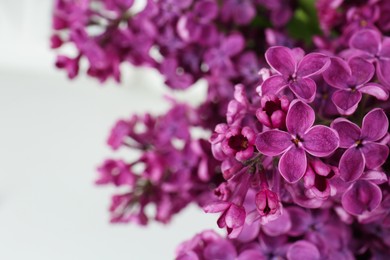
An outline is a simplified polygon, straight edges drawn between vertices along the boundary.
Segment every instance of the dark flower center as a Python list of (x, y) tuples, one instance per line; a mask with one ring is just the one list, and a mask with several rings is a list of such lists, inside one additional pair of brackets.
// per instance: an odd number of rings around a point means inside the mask
[(327, 177), (317, 174), (315, 174), (315, 186), (320, 192), (324, 192), (326, 190), (327, 184), (326, 186), (327, 182)]
[(303, 140), (298, 134), (294, 139), (290, 140), (296, 145), (294, 146), (298, 147), (299, 143), (304, 141)]
[(268, 198), (266, 201), (266, 205), (263, 210), (263, 212), (266, 216), (267, 215), (271, 212), (271, 209), (268, 204)]
[(362, 140), (358, 140), (354, 143), (356, 143), (358, 149), (359, 148), (363, 147), (363, 145)]
[(289, 75), (289, 77), (287, 79), (288, 82), (291, 83), (298, 81), (297, 80), (297, 79), (296, 75)]
[(281, 110), (281, 102), (278, 98), (276, 101), (268, 101), (265, 103), (264, 110), (268, 116), (272, 116), (273, 113), (278, 110)]
[(238, 134), (240, 135), (233, 136), (229, 138), (228, 143), (229, 147), (236, 151), (241, 151), (247, 149), (249, 145), (248, 143), (248, 139), (244, 136), (242, 134)]

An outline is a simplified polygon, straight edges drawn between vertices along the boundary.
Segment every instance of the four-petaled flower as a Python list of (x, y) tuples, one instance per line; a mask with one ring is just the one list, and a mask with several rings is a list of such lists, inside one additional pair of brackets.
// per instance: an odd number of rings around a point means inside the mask
[(385, 113), (382, 109), (377, 108), (367, 113), (363, 120), (362, 127), (361, 129), (355, 124), (344, 118), (337, 118), (330, 126), (338, 132), (340, 139), (340, 148), (348, 148), (346, 150), (340, 159), (339, 165), (340, 177), (347, 182), (356, 180), (362, 175), (364, 168), (375, 169), (383, 164), (388, 156), (389, 152), (389, 148), (385, 145), (376, 142), (385, 136), (388, 129), (389, 123)]
[(275, 156), (282, 155), (279, 162), (279, 169), (281, 174), (288, 182), (293, 183), (299, 181), (305, 173), (307, 166), (307, 161), (306, 152), (314, 156), (323, 157), (330, 155), (338, 148), (339, 142), (339, 138), (336, 131), (328, 127), (321, 125), (313, 126), (315, 115), (314, 111), (310, 106), (299, 100), (294, 100), (291, 104), (287, 114), (286, 123), (287, 132), (274, 129), (259, 134), (256, 140), (256, 148), (262, 153), (268, 156)]
[(268, 49), (265, 54), (267, 62), (278, 74), (267, 79), (262, 83), (261, 90), (262, 95), (269, 94), (276, 94), (287, 87), (300, 99), (306, 102), (311, 102), (314, 100), (316, 92), (316, 84), (314, 80), (309, 77), (322, 73), (330, 64), (330, 59), (326, 55), (318, 53), (311, 53), (305, 56), (302, 49), (297, 48), (295, 49), (290, 49), (286, 47), (276, 46)]
[(325, 81), (333, 87), (338, 89), (332, 96), (332, 100), (340, 113), (344, 115), (350, 115), (355, 112), (362, 97), (362, 93), (371, 95), (380, 100), (387, 100), (389, 96), (388, 91), (379, 84), (372, 82), (368, 83), (374, 75), (375, 69), (371, 63), (359, 57), (354, 57), (349, 60), (348, 63), (337, 57), (333, 57), (331, 60), (331, 64), (327, 70), (323, 74)]

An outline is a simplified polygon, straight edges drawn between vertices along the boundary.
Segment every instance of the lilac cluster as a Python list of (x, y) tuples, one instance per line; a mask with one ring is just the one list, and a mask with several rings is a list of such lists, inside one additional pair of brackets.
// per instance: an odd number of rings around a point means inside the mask
[(191, 137), (190, 126), (197, 120), (192, 108), (182, 104), (174, 103), (169, 111), (164, 116), (154, 117), (148, 114), (141, 116), (134, 115), (130, 119), (118, 121), (113, 128), (108, 139), (109, 146), (115, 150), (122, 148), (130, 148), (138, 151), (139, 158), (129, 162), (122, 160), (108, 159), (98, 168), (99, 176), (96, 183), (100, 185), (113, 185), (121, 188), (121, 193), (113, 195), (110, 208), (111, 216), (111, 222), (116, 223), (132, 222), (145, 226), (151, 218), (164, 224), (170, 221), (171, 217), (185, 207), (188, 203), (193, 202), (204, 205), (209, 199), (212, 188), (220, 183), (214, 169), (217, 165), (211, 154), (210, 148), (206, 140)]
[[(165, 77), (166, 84), (173, 89), (185, 89), (201, 78), (206, 78), (210, 85), (217, 85), (221, 88), (225, 88), (227, 83), (231, 85), (238, 82), (255, 83), (258, 79), (257, 73), (261, 65), (258, 53), (264, 51), (266, 46), (289, 41), (283, 27), (293, 15), (293, 4), (287, 5), (289, 1), (279, 0), (272, 1), (260, 0), (253, 1), (249, 0), (240, 1), (236, 0), (221, 1), (211, 0), (194, 1), (190, 0), (147, 0), (145, 6), (139, 10), (135, 5), (135, 0), (56, 0), (53, 12), (53, 34), (51, 40), (51, 47), (57, 49), (65, 45), (74, 45), (78, 52), (71, 57), (60, 54), (57, 59), (56, 66), (67, 71), (69, 78), (77, 77), (81, 59), (87, 60), (88, 65), (87, 74), (103, 82), (111, 77), (120, 82), (120, 64), (129, 62), (136, 66), (147, 66), (155, 68)], [(255, 19), (259, 12), (265, 17), (268, 17), (275, 28), (269, 28)]]
[[(151, 218), (164, 223), (190, 203), (195, 202), (207, 212), (219, 214), (217, 225), (227, 231), (227, 238), (222, 237), (211, 231), (206, 231), (181, 244), (177, 251), (177, 259), (347, 259), (386, 259), (390, 254), (390, 165), (389, 161), (390, 69), (390, 2), (386, 0), (320, 0), (316, 1), (258, 0), (199, 0), (147, 0), (145, 6), (137, 12), (133, 0), (57, 0), (54, 8), (52, 46), (75, 45), (78, 53), (73, 57), (58, 55), (56, 66), (66, 70), (70, 78), (77, 76), (81, 59), (88, 60), (87, 74), (103, 82), (110, 77), (120, 81), (120, 65), (127, 61), (136, 66), (153, 67), (161, 73), (170, 88), (184, 90), (201, 78), (208, 82), (207, 99), (197, 108), (174, 102), (166, 114), (154, 117), (148, 114), (118, 121), (107, 142), (113, 149), (128, 148), (138, 152), (139, 158), (132, 161), (108, 159), (100, 166), (98, 184), (112, 184), (126, 191), (113, 196), (110, 210), (112, 222), (134, 222), (144, 225)], [(210, 134), (209, 141), (195, 138), (194, 131), (197, 127)]]
[[(385, 228), (378, 226), (346, 225), (334, 211), (329, 208), (317, 209), (306, 209), (291, 205), (286, 207), (279, 219), (260, 226), (257, 222), (250, 225), (246, 225), (242, 233), (236, 239), (226, 239), (212, 231), (205, 231), (184, 242), (178, 246), (176, 253), (176, 260), (214, 259), (237, 260), (290, 259), (294, 260), (307, 259), (313, 260), (328, 259), (355, 259), (354, 252), (359, 251), (364, 252), (368, 247), (372, 253), (361, 253), (361, 259), (387, 259), (389, 243), (388, 235), (390, 230), (389, 222)], [(379, 227), (382, 232), (376, 232)]]
[[(226, 229), (230, 239), (238, 239), (246, 234), (247, 229), (254, 231), (253, 225), (261, 225), (267, 235), (270, 229), (276, 232), (273, 236), (278, 236), (301, 226), (288, 220), (290, 207), (303, 212), (314, 209), (321, 214), (334, 215), (338, 224), (331, 222), (331, 229), (338, 230), (333, 236), (344, 236), (341, 230), (346, 230), (346, 237), (336, 238), (338, 247), (335, 252), (323, 247), (325, 242), (316, 238), (312, 241), (313, 232), (308, 222), (299, 235), (299, 242), (294, 238), (277, 238), (287, 244), (280, 254), (289, 259), (302, 259), (302, 252), (313, 254), (309, 259), (351, 259), (359, 254), (385, 255), (389, 253), (389, 242), (371, 247), (366, 243), (359, 244), (348, 235), (361, 229), (365, 232), (379, 226), (382, 232), (376, 239), (380, 241), (389, 241), (388, 224), (390, 209), (386, 197), (390, 190), (388, 172), (385, 164), (389, 154), (390, 137), (388, 115), (389, 109), (388, 102), (390, 87), (386, 78), (389, 74), (381, 73), (387, 66), (387, 60), (368, 53), (385, 51), (385, 45), (375, 41), (383, 37), (376, 31), (366, 29), (356, 32), (351, 38), (350, 47), (337, 54), (313, 52), (306, 55), (302, 49), (277, 46), (269, 48), (265, 53), (266, 60), (270, 67), (256, 90), (258, 95), (248, 95), (242, 85), (236, 85), (234, 98), (228, 105), (225, 123), (217, 125), (210, 140), (214, 157), (222, 162), (221, 169), (225, 180), (215, 191), (215, 201), (204, 207), (205, 212), (219, 213), (218, 226)], [(231, 250), (232, 255), (222, 259), (241, 259), (241, 247)], [(299, 247), (297, 255), (293, 256), (294, 247)], [(370, 41), (378, 44), (369, 49)], [(300, 215), (300, 220), (312, 221)], [(376, 38), (368, 37), (378, 34)]]

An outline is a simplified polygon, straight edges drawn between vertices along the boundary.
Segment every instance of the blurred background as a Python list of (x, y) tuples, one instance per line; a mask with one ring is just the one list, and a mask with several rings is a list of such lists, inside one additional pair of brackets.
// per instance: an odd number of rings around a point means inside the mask
[(176, 245), (201, 230), (215, 227), (216, 215), (207, 215), (194, 206), (187, 208), (167, 226), (153, 223), (144, 229), (133, 225), (109, 225), (108, 207), (112, 190), (94, 185), (96, 176), (95, 168), (107, 157), (120, 157), (127, 153), (114, 153), (104, 144), (110, 129), (117, 119), (128, 116), (135, 112), (160, 112), (168, 107), (161, 97), (167, 93), (196, 103), (204, 94), (205, 89), (202, 84), (185, 95), (167, 92), (159, 75), (154, 71), (146, 69), (123, 68), (123, 82), (120, 86), (110, 81), (102, 86), (95, 80), (82, 76), (70, 82), (64, 72), (54, 69), (55, 52), (49, 49), (51, 0), (0, 0), (0, 200), (0, 259), (10, 260), (31, 259), (49, 260), (92, 259), (172, 259)]

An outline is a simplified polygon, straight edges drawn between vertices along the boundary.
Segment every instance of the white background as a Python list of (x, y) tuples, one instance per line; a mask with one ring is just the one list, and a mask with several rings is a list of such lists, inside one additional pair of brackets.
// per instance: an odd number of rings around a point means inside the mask
[[(50, 34), (50, 0), (0, 0), (0, 209), (0, 259), (9, 260), (35, 259), (46, 260), (78, 259), (82, 260), (117, 259), (172, 259), (176, 245), (203, 229), (215, 227), (216, 216), (205, 214), (195, 206), (186, 209), (168, 226), (153, 224), (145, 229), (131, 225), (109, 225), (108, 220), (108, 210), (110, 195), (114, 190), (104, 187), (96, 187), (93, 183), (96, 177), (95, 167), (106, 157), (120, 157), (106, 147), (105, 142), (110, 128), (118, 118), (128, 116), (132, 113), (147, 111), (157, 112), (167, 108), (161, 97), (165, 90), (162, 86), (162, 80), (154, 71), (126, 68), (124, 82), (120, 87), (111, 82), (102, 86), (93, 79), (82, 77), (74, 81), (67, 80), (64, 72), (55, 70), (53, 66), (55, 55), (48, 47), (48, 38)], [(204, 86), (199, 86), (187, 96), (196, 101), (204, 92)]]

